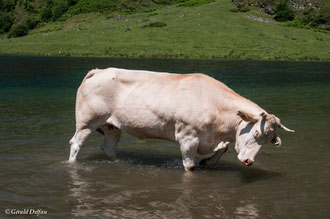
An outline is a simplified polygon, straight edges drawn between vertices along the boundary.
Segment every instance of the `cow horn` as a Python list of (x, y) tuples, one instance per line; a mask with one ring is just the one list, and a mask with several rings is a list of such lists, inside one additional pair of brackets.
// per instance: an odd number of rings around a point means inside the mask
[(279, 128), (280, 128), (286, 131), (291, 132), (295, 132), (295, 130), (288, 129), (288, 128), (281, 124), (279, 124)]
[(280, 119), (276, 117), (275, 117), (277, 125), (278, 125), (278, 127), (286, 131), (291, 132), (295, 132), (295, 130), (292, 130), (288, 128), (281, 124)]

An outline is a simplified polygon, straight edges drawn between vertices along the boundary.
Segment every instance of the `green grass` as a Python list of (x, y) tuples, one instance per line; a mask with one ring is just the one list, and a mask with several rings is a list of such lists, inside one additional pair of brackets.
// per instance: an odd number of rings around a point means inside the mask
[[(321, 60), (330, 61), (330, 34), (309, 30), (290, 27), (280, 24), (274, 24), (258, 22), (246, 17), (250, 14), (260, 16), (260, 10), (254, 8), (246, 13), (233, 13), (229, 11), (233, 6), (230, 0), (221, 0), (195, 7), (183, 7), (169, 6), (152, 12), (152, 16), (148, 13), (141, 13), (132, 15), (118, 16), (108, 19), (104, 15), (93, 13), (76, 15), (64, 22), (51, 23), (30, 32), (28, 36), (20, 38), (8, 39), (2, 34), (0, 42), (0, 54), (35, 55), (68, 56), (131, 57), (187, 58), (246, 59), (279, 60)], [(162, 22), (167, 26), (156, 28), (145, 28), (149, 23)]]

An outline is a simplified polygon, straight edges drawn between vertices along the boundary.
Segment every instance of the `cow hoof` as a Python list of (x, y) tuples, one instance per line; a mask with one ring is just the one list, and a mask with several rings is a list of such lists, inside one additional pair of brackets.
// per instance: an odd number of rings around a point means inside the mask
[(192, 171), (196, 168), (195, 167), (194, 165), (189, 165), (191, 166), (185, 167), (186, 172), (187, 171)]
[(118, 160), (117, 156), (107, 156), (107, 160), (109, 160), (111, 162), (117, 162)]
[(120, 161), (117, 159), (113, 160), (111, 159), (107, 160), (110, 162), (108, 163), (116, 163)]
[(72, 164), (76, 162), (76, 159), (69, 159), (67, 162), (70, 164)]

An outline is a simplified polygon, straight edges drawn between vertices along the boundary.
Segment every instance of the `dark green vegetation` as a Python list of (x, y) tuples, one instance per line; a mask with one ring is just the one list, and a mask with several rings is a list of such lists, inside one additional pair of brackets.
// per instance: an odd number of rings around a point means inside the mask
[(167, 26), (166, 23), (162, 22), (152, 22), (148, 24), (141, 27), (151, 27), (149, 28), (158, 27), (163, 27)]
[[(145, 10), (145, 11), (152, 10), (163, 5), (168, 5), (185, 2), (181, 6), (189, 6), (200, 5), (215, 1), (213, 0), (92, 0), (94, 1), (88, 0), (0, 0), (0, 33), (6, 33), (10, 31), (11, 27), (17, 29), (17, 25), (21, 30), (23, 26), (31, 30), (38, 26), (43, 26), (48, 22), (64, 21), (75, 15), (94, 12), (100, 13), (109, 17), (118, 14), (130, 14)], [(10, 37), (15, 37), (24, 36), (20, 34), (18, 35), (9, 34)], [(25, 31), (25, 35), (29, 32)]]
[(328, 0), (323, 0), (320, 4), (312, 1), (312, 6), (303, 4), (297, 0), (295, 6), (285, 0), (278, 1), (262, 0), (119, 0), (112, 1), (108, 0), (49, 0), (45, 1), (25, 0), (0, 0), (0, 54), (20, 54), (43, 55), (78, 56), (144, 57), (181, 58), (216, 58), (237, 59), (324, 60), (330, 60), (329, 29)]
[(246, 12), (250, 11), (249, 4), (248, 2), (240, 0), (232, 0), (233, 4), (237, 7), (230, 9), (231, 12)]
[(294, 19), (294, 12), (292, 8), (289, 4), (287, 0), (281, 0), (276, 4), (275, 11), (275, 20), (280, 21), (278, 22), (290, 21)]
[(13, 24), (13, 20), (11, 16), (6, 12), (2, 12), (0, 15), (0, 25), (1, 23), (0, 30), (0, 34), (3, 33), (8, 32)]
[(184, 3), (180, 3), (178, 6), (188, 7), (197, 6), (213, 2), (215, 2), (215, 0), (189, 0), (185, 1), (181, 1)]
[(20, 37), (24, 36), (28, 34), (28, 31), (29, 29), (27, 24), (16, 24), (18, 25), (14, 25), (11, 29), (8, 35), (8, 38), (16, 37)]
[(280, 22), (291, 21), (287, 23), (290, 26), (310, 29), (311, 28), (321, 30), (330, 30), (330, 0), (297, 0), (293, 1), (287, 0), (231, 0), (237, 7), (231, 10), (234, 12), (244, 12), (248, 11), (252, 7), (259, 7), (263, 9), (266, 14), (272, 15), (275, 20)]

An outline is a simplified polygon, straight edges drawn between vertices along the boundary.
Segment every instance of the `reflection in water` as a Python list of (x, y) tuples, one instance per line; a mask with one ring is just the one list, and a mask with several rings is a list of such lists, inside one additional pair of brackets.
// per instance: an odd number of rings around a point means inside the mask
[(97, 200), (96, 199), (88, 194), (87, 192), (90, 187), (89, 183), (83, 179), (84, 178), (80, 176), (78, 172), (80, 170), (84, 167), (80, 164), (69, 164), (69, 170), (70, 176), (72, 180), (72, 188), (70, 188), (71, 196), (71, 197), (75, 198), (78, 202), (78, 203), (72, 211), (72, 215), (77, 217), (78, 216), (87, 216), (92, 214), (95, 213), (95, 208), (90, 204)]
[[(232, 214), (239, 218), (259, 218), (259, 213), (258, 206), (250, 201), (233, 202), (233, 196), (241, 196), (241, 194), (234, 193), (226, 188), (226, 177), (220, 176), (233, 168), (240, 173), (243, 171), (239, 168), (235, 169), (236, 166), (227, 164), (222, 170), (219, 169), (215, 171), (209, 170), (204, 171), (199, 169), (193, 172), (186, 172), (180, 169), (164, 167), (158, 164), (159, 168), (153, 165), (137, 165), (133, 162), (125, 161), (119, 161), (118, 163), (102, 162), (94, 160), (92, 162), (71, 164), (69, 165), (68, 170), (72, 181), (69, 195), (77, 201), (72, 209), (71, 214), (76, 217), (99, 216), (114, 218), (194, 218), (199, 215), (208, 218), (232, 218)], [(250, 178), (262, 179), (261, 175), (268, 176), (264, 170), (252, 169), (244, 175), (250, 175)], [(177, 165), (177, 160), (173, 160), (164, 162), (171, 167)], [(225, 183), (217, 185), (216, 178)], [(109, 176), (103, 173), (110, 172)], [(101, 178), (99, 170), (103, 175)], [(211, 176), (215, 173), (217, 177)], [(167, 185), (166, 180), (171, 183)], [(228, 181), (228, 185), (233, 183)]]
[(72, 210), (72, 215), (76, 217), (99, 216), (103, 216), (113, 218), (174, 218), (178, 217), (183, 218), (192, 218), (191, 207), (194, 203), (192, 193), (193, 193), (192, 188), (189, 184), (193, 176), (188, 177), (185, 173), (182, 181), (181, 181), (180, 185), (176, 185), (182, 192), (175, 200), (169, 201), (164, 201), (164, 197), (169, 194), (163, 194), (160, 188), (143, 189), (135, 188), (134, 189), (125, 187), (123, 190), (120, 185), (114, 186), (117, 190), (101, 194), (93, 194), (92, 191), (98, 186), (96, 181), (88, 182), (87, 177), (83, 174), (94, 168), (89, 168), (84, 164), (79, 164), (74, 164), (69, 166), (69, 173), (72, 181), (70, 191), (71, 192), (70, 196), (77, 200), (77, 203)]
[[(79, 163), (68, 166), (68, 170), (72, 181), (70, 191), (70, 196), (74, 198), (76, 202), (72, 209), (71, 214), (76, 217), (83, 217), (100, 216), (112, 218), (194, 218), (201, 216), (208, 218), (230, 218), (230, 211), (224, 207), (228, 198), (224, 191), (219, 191), (219, 187), (211, 191), (206, 184), (204, 189), (204, 186), (200, 180), (204, 178), (200, 171), (192, 172), (176, 171), (175, 169), (161, 168), (156, 168), (151, 170), (146, 167), (137, 171), (135, 165), (133, 171), (129, 171), (122, 166), (117, 168), (122, 168), (122, 172), (127, 171), (125, 176), (116, 173), (116, 177), (119, 181), (112, 181), (104, 182), (107, 179), (103, 178), (103, 182), (101, 182), (97, 179), (90, 180), (97, 170), (93, 164)], [(155, 178), (163, 179), (163, 177), (169, 177), (169, 171), (176, 183), (172, 184), (162, 183), (160, 180), (158, 184), (150, 183), (152, 179), (145, 179), (146, 185), (142, 187), (138, 185), (138, 181), (153, 173)], [(124, 182), (119, 178), (128, 176), (137, 181), (137, 183), (131, 182)], [(107, 164), (110, 166), (115, 164)], [(207, 197), (206, 199), (201, 194)]]
[[(175, 200), (169, 203), (160, 201), (157, 201), (153, 203), (148, 203), (152, 206), (162, 210), (158, 210), (158, 214), (155, 214), (160, 217), (173, 218), (179, 217), (180, 218), (193, 218), (192, 214), (191, 209), (195, 203), (195, 201), (193, 197), (193, 185), (192, 187), (193, 179), (197, 176), (192, 172), (183, 172), (182, 176), (184, 176), (182, 178), (175, 187), (179, 188), (178, 194), (179, 193), (180, 194)], [(154, 206), (156, 202), (158, 206)], [(168, 209), (167, 212), (163, 210)]]
[(257, 209), (257, 205), (251, 203), (245, 204), (243, 203), (245, 202), (240, 202), (245, 205), (238, 207), (237, 207), (234, 213), (237, 214), (237, 218), (242, 219), (254, 219), (259, 217), (259, 210)]

